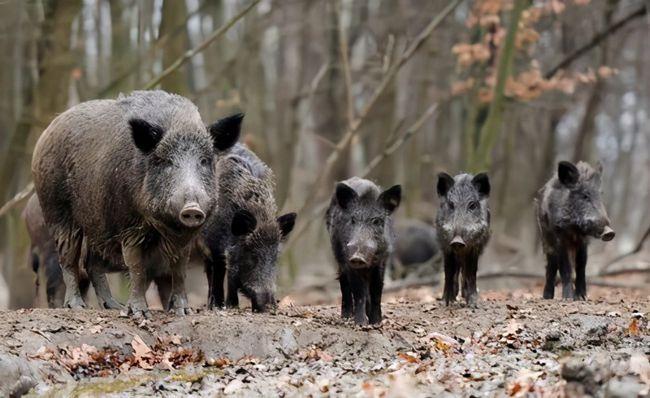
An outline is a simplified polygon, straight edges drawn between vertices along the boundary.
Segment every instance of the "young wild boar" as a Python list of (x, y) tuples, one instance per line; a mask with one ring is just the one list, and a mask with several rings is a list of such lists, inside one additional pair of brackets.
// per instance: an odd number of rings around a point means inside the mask
[(188, 310), (184, 281), (191, 241), (197, 236), (203, 223), (211, 213), (216, 199), (213, 158), (216, 152), (229, 149), (237, 141), (239, 131), (230, 131), (218, 122), (206, 128), (195, 105), (185, 98), (161, 91), (138, 91), (116, 100), (98, 100), (82, 103), (59, 115), (42, 134), (36, 145), (32, 162), (32, 173), (45, 220), (56, 243), (66, 288), (65, 305), (72, 308), (83, 308), (85, 304), (79, 293), (79, 259), (85, 238), (90, 251), (112, 264), (124, 263), (129, 271), (131, 282), (127, 311), (136, 317), (149, 315), (145, 295), (148, 282), (146, 264), (166, 269), (174, 282), (171, 290), (170, 307), (178, 314), (185, 314)]
[[(557, 174), (550, 179), (538, 193), (536, 200), (536, 209), (543, 247), (547, 259), (546, 280), (543, 296), (547, 300), (554, 297), (555, 281), (558, 269), (562, 280), (562, 298), (567, 299), (586, 300), (586, 285), (585, 270), (587, 262), (587, 247), (590, 236), (610, 242), (615, 236), (615, 232), (610, 226), (610, 221), (602, 201), (600, 193), (602, 170), (600, 163), (595, 169), (585, 162), (579, 162), (575, 165), (566, 161), (560, 161), (558, 165)], [(574, 264), (576, 276), (574, 290), (572, 282), (572, 264)]]
[[(238, 143), (224, 156), (217, 161), (216, 174), (219, 194), (216, 211), (207, 221), (202, 233), (203, 241), (201, 246), (204, 256), (209, 287), (208, 308), (220, 307), (224, 305), (224, 278), (227, 268), (228, 276), (226, 306), (237, 307), (239, 290), (250, 299), (254, 311), (262, 312), (275, 305), (276, 265), (281, 242), (285, 240), (295, 225), (296, 213), (290, 213), (277, 217), (277, 208), (274, 196), (275, 185), (273, 172), (252, 151)], [(239, 130), (243, 117), (242, 113), (222, 120), (233, 130)]]
[(440, 246), (443, 252), (445, 280), (443, 297), (447, 305), (456, 300), (459, 289), (458, 276), (462, 273), (462, 295), (468, 306), (475, 307), (478, 299), (476, 284), (476, 276), (479, 258), (490, 237), (490, 214), (488, 203), (490, 184), (487, 174), (481, 173), (474, 176), (469, 174), (461, 174), (452, 178), (448, 173), (440, 173), (438, 177), (437, 188), (440, 204), (436, 218), (436, 227)]
[(368, 180), (354, 177), (336, 184), (336, 189), (326, 213), (326, 222), (334, 255), (337, 262), (342, 298), (341, 316), (346, 319), (353, 316), (356, 323), (362, 325), (369, 323), (374, 324), (382, 322), (381, 301), (385, 267), (393, 249), (393, 229), (391, 216), (401, 202), (401, 185), (396, 185), (381, 193), (379, 186)]
[(394, 253), (391, 263), (392, 270), (391, 274), (394, 279), (404, 278), (410, 274), (415, 274), (419, 276), (433, 273), (435, 276), (440, 270), (436, 261), (431, 261), (439, 252), (438, 240), (436, 230), (431, 224), (415, 219), (405, 219), (397, 222), (395, 228), (396, 236)]

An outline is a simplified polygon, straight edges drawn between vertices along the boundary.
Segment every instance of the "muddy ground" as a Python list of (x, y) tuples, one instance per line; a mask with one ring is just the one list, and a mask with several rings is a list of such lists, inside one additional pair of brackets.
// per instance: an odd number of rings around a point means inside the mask
[(556, 396), (563, 393), (567, 396), (647, 396), (650, 383), (650, 327), (647, 319), (650, 308), (650, 291), (591, 288), (589, 302), (571, 302), (537, 299), (537, 291), (528, 289), (505, 292), (483, 291), (478, 310), (459, 306), (445, 307), (429, 287), (392, 293), (386, 299), (383, 323), (377, 327), (358, 327), (340, 319), (337, 305), (297, 306), (285, 298), (276, 314), (253, 314), (248, 310), (195, 310), (196, 314), (179, 319), (156, 310), (152, 319), (140, 323), (122, 316), (116, 311), (25, 310), (0, 312), (0, 395), (27, 393), (32, 396), (212, 396), (226, 394), (237, 396), (505, 396)]

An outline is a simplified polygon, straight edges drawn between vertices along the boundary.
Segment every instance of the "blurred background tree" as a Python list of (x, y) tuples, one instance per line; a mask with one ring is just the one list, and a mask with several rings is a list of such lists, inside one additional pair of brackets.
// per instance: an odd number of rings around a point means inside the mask
[[(31, 152), (36, 139), (56, 114), (79, 102), (97, 98), (114, 98), (118, 93), (153, 86), (187, 96), (198, 105), (206, 122), (236, 111), (246, 112), (244, 140), (276, 171), (278, 204), (285, 210), (300, 210), (298, 224), (281, 261), (283, 290), (333, 281), (334, 273), (321, 215), (336, 180), (364, 173), (382, 185), (403, 184), (406, 199), (397, 217), (432, 220), (435, 213), (435, 178), (437, 173), (488, 170), (492, 181), (493, 240), (481, 266), (484, 271), (541, 271), (532, 203), (536, 191), (551, 176), (559, 159), (601, 161), (605, 168), (604, 197), (618, 235), (613, 245), (595, 245), (595, 274), (612, 259), (637, 247), (650, 225), (650, 106), (650, 54), (648, 2), (643, 0), (476, 0), (472, 1), (376, 0), (10, 0), (0, 3), (0, 43), (6, 63), (0, 72), (0, 203), (10, 201), (29, 184)], [(34, 276), (26, 261), (29, 243), (20, 215), (24, 199), (20, 195), (0, 218), (0, 265), (6, 286), (4, 305), (19, 307), (32, 305)], [(647, 266), (647, 255), (638, 257)]]

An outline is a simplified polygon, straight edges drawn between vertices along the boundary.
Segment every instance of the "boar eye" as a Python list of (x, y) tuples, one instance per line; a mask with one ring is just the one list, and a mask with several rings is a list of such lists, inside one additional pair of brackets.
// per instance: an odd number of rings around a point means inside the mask
[(206, 157), (202, 157), (200, 161), (201, 166), (202, 166), (206, 167), (210, 165), (210, 159)]
[(478, 208), (478, 202), (474, 201), (471, 201), (468, 206), (468, 210), (472, 211)]
[(356, 219), (355, 217), (351, 217), (350, 221), (352, 225), (356, 224)]
[(372, 220), (372, 224), (375, 226), (383, 226), (383, 219), (381, 218), (373, 218)]
[(453, 211), (455, 207), (453, 203), (452, 202), (448, 202), (449, 209)]

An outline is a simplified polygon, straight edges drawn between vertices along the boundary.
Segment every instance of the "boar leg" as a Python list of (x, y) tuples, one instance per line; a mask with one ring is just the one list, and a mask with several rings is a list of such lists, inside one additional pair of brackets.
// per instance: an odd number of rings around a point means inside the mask
[(462, 295), (469, 307), (476, 307), (477, 297), (476, 280), (476, 276), (478, 264), (478, 256), (473, 254), (469, 254), (462, 268)]
[(341, 313), (341, 318), (351, 318), (353, 315), (353, 300), (349, 277), (349, 273), (341, 273), (339, 276), (340, 287), (342, 296)]
[(581, 243), (578, 247), (576, 251), (575, 263), (576, 265), (576, 274), (575, 285), (574, 300), (586, 300), (586, 278), (587, 250), (587, 244)]
[(112, 295), (107, 279), (106, 274), (100, 270), (94, 269), (89, 269), (88, 274), (94, 289), (100, 308), (107, 309), (117, 309), (119, 310), (124, 309), (124, 306), (115, 300)]
[(553, 299), (554, 295), (555, 285), (558, 268), (558, 259), (556, 253), (547, 253), (546, 277), (545, 288), (544, 286), (543, 297), (545, 299)]
[(127, 306), (126, 313), (131, 315), (135, 318), (149, 318), (150, 314), (146, 300), (145, 295), (148, 285), (148, 281), (144, 264), (142, 249), (137, 246), (127, 246), (123, 245), (122, 249), (124, 261), (129, 271), (130, 281), (130, 292)]
[(236, 279), (229, 275), (228, 278), (227, 294), (226, 303), (226, 307), (231, 308), (238, 308), (239, 303), (238, 296), (239, 285)]
[(557, 253), (558, 257), (558, 264), (560, 275), (562, 282), (562, 295), (563, 299), (573, 299), (573, 291), (572, 272), (571, 263), (569, 258), (568, 251), (565, 247), (560, 247)]
[(351, 287), (354, 303), (354, 319), (356, 324), (361, 325), (368, 325), (368, 319), (366, 313), (366, 305), (369, 294), (368, 289), (368, 281), (363, 278), (356, 272), (351, 272)]
[(179, 316), (189, 315), (190, 313), (187, 297), (185, 286), (186, 267), (189, 260), (189, 253), (182, 253), (178, 260), (172, 264), (171, 269), (172, 288), (171, 291), (172, 293), (169, 299), (169, 309)]
[(381, 298), (383, 289), (384, 271), (384, 267), (375, 267), (371, 270), (369, 292), (369, 302), (367, 305), (367, 314), (370, 324), (375, 324), (380, 323), (382, 319), (381, 304)]
[(455, 301), (458, 292), (457, 285), (457, 273), (458, 269), (456, 256), (452, 253), (445, 253), (444, 260), (444, 265), (445, 279), (443, 293), (443, 298), (447, 306), (451, 303)]
[(224, 256), (218, 253), (214, 258), (206, 261), (206, 270), (208, 278), (209, 289), (208, 296), (208, 308), (212, 309), (216, 307), (219, 308), (224, 306), (224, 281), (226, 270), (226, 265)]
[(170, 299), (172, 291), (173, 282), (171, 276), (161, 276), (153, 279), (156, 285), (159, 297), (164, 310), (169, 312), (170, 308)]
[(64, 228), (64, 233), (60, 227), (54, 229), (59, 253), (59, 261), (61, 265), (62, 276), (66, 288), (64, 302), (64, 307), (75, 309), (85, 308), (85, 304), (82, 298), (79, 286), (79, 263), (81, 251), (82, 237), (79, 230), (72, 228)]

